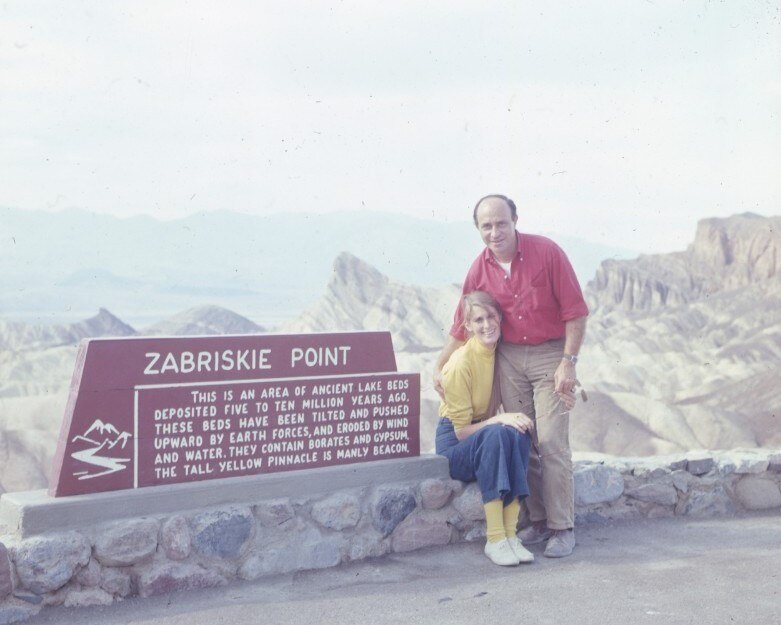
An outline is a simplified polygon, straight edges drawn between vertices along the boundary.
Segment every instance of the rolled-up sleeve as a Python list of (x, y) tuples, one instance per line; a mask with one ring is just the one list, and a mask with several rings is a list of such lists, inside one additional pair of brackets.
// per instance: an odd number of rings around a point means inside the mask
[(558, 301), (561, 321), (565, 322), (588, 315), (589, 311), (574, 270), (568, 258), (562, 249), (555, 245), (551, 249), (551, 280), (554, 296)]

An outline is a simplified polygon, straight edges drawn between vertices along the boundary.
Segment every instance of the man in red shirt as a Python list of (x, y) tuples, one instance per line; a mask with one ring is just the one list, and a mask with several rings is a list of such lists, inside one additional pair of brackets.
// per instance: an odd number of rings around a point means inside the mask
[[(525, 545), (547, 541), (545, 556), (560, 557), (570, 555), (575, 544), (574, 529), (574, 491), (571, 452), (569, 445), (569, 410), (575, 404), (576, 362), (585, 332), (588, 310), (575, 274), (564, 252), (552, 241), (544, 237), (516, 232), (517, 210), (511, 199), (501, 195), (490, 195), (481, 199), (474, 208), (473, 219), (486, 248), (473, 263), (463, 284), (463, 293), (481, 290), (488, 292), (498, 301), (502, 309), (502, 340), (497, 349), (497, 362), (503, 408), (507, 412), (521, 412), (535, 420), (534, 440), (536, 451), (531, 453), (527, 475), (531, 493), (526, 502), (532, 524), (518, 535)], [(442, 394), (441, 371), (451, 354), (466, 341), (460, 307), (458, 306), (448, 340), (437, 361), (434, 376), (435, 388)]]

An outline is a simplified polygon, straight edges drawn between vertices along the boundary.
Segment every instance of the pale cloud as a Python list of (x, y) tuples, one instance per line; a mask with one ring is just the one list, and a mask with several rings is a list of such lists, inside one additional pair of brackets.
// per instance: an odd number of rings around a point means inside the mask
[(777, 3), (556, 3), (552, 7), (530, 2), (290, 2), (9, 2), (0, 7), (0, 129), (4, 137), (0, 160), (3, 182), (0, 205), (39, 208), (74, 206), (122, 215), (149, 213), (164, 219), (222, 207), (241, 211), (394, 210), (442, 219), (467, 219), (473, 200), (487, 192), (505, 192), (518, 198), (530, 230), (562, 232), (644, 249), (674, 249), (690, 239), (697, 218), (751, 210), (777, 214), (781, 195), (776, 173), (781, 159), (781, 92), (776, 78), (781, 70), (781, 30)]

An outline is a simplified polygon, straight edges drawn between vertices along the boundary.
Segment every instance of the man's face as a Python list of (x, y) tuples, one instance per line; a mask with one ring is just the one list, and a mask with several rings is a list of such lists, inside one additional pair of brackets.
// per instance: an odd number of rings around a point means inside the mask
[(499, 261), (509, 262), (517, 250), (517, 242), (515, 234), (515, 228), (517, 217), (513, 217), (511, 209), (502, 199), (492, 198), (481, 203), (476, 212), (477, 227), (484, 243)]

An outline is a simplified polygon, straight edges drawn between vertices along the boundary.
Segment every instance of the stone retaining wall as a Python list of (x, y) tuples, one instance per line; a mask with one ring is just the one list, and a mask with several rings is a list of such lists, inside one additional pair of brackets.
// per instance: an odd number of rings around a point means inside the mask
[[(0, 535), (0, 625), (26, 619), (47, 605), (106, 605), (132, 595), (148, 596), (175, 591), (223, 585), (237, 579), (252, 580), (292, 571), (333, 567), (341, 563), (454, 542), (482, 540), (485, 530), (481, 496), (475, 484), (464, 484), (443, 476), (322, 492), (315, 496), (275, 498), (96, 524), (75, 530), (51, 531), (24, 538), (19, 534)], [(747, 511), (781, 509), (781, 453), (753, 450), (682, 456), (628, 459), (588, 455), (575, 463), (576, 524), (617, 519), (684, 515), (707, 516), (734, 514)]]

